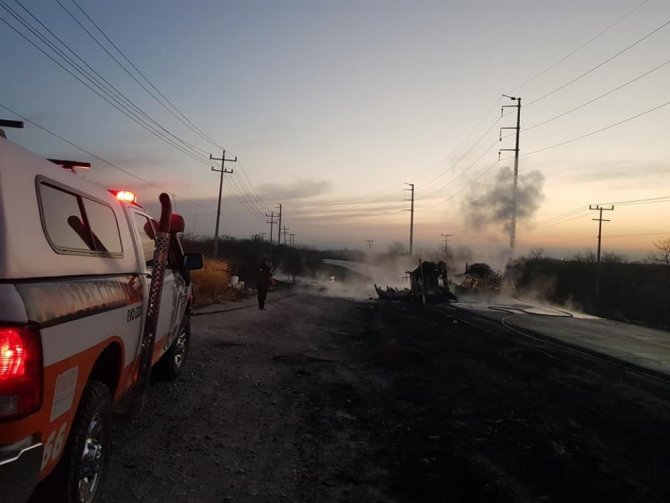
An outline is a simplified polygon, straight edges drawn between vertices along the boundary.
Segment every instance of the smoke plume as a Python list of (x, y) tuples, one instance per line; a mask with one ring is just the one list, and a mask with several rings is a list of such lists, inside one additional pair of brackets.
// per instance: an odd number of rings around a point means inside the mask
[[(467, 224), (476, 228), (481, 228), (486, 226), (502, 224), (505, 231), (509, 234), (510, 230), (513, 202), (513, 170), (509, 167), (502, 167), (493, 179), (473, 185), (469, 195), (463, 202), (462, 206)], [(517, 222), (529, 219), (539, 207), (544, 197), (542, 190), (544, 182), (544, 175), (536, 170), (518, 175), (517, 207)]]

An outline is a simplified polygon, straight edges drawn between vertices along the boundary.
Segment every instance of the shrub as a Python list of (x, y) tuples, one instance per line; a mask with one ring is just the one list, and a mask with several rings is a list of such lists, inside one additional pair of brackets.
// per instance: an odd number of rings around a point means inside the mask
[(206, 259), (204, 263), (203, 269), (192, 271), (191, 276), (193, 283), (195, 298), (197, 304), (203, 304), (225, 300), (231, 300), (237, 298), (237, 291), (230, 286), (230, 264), (224, 260)]

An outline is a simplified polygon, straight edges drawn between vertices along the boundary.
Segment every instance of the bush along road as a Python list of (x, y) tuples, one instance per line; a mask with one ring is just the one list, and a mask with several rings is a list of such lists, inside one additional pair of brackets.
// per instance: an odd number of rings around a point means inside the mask
[(132, 423), (115, 425), (112, 469), (103, 494), (104, 502), (347, 502), (596, 501), (661, 502), (670, 500), (670, 464), (668, 460), (670, 409), (668, 386), (544, 343), (520, 338), (498, 326), (478, 321), (450, 308), (339, 299), (302, 292), (271, 292), (265, 311), (259, 311), (251, 299), (193, 315), (193, 335), (187, 373), (175, 383), (154, 382), (144, 416)]

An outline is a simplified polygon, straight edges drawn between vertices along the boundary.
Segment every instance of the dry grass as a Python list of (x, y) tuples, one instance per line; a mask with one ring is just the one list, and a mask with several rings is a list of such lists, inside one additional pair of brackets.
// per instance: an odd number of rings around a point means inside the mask
[(224, 260), (207, 259), (205, 260), (203, 269), (192, 271), (191, 276), (193, 282), (196, 304), (200, 305), (209, 303), (236, 299), (238, 292), (230, 286), (230, 265)]

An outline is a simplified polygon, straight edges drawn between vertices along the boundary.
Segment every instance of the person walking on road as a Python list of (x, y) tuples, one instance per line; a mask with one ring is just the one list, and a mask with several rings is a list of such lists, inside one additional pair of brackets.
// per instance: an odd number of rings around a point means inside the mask
[(264, 308), (268, 290), (271, 284), (274, 284), (272, 273), (266, 259), (262, 259), (261, 263), (257, 269), (257, 288), (258, 306), (262, 311)]

